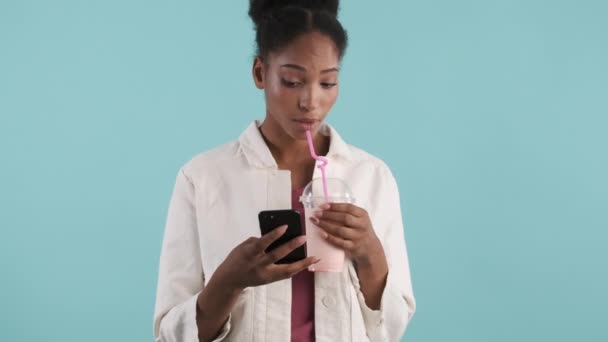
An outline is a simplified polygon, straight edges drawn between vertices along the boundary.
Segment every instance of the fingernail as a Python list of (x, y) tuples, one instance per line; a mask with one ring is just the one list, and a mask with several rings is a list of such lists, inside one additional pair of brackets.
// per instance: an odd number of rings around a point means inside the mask
[(310, 216), (310, 220), (314, 223), (317, 224), (319, 223), (319, 219), (316, 217), (312, 216), (311, 218)]
[(326, 232), (322, 231), (321, 230), (321, 234), (324, 239), (327, 239), (328, 238), (328, 234)]
[(323, 212), (321, 211), (314, 211), (313, 213), (314, 217), (319, 218), (323, 215)]
[(321, 205), (320, 204), (320, 208), (324, 210), (326, 210), (330, 209), (330, 204), (326, 203), (325, 203)]
[(281, 225), (283, 226), (279, 226), (278, 229), (279, 230), (286, 230), (288, 226), (289, 225)]
[(297, 239), (297, 243), (300, 244), (305, 243), (306, 241), (306, 236), (304, 235), (300, 236)]

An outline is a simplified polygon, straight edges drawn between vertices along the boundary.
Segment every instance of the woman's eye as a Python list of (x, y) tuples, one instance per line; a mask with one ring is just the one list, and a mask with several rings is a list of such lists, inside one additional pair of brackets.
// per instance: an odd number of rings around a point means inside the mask
[(326, 89), (328, 89), (336, 86), (337, 84), (338, 83), (333, 83), (323, 82), (325, 83), (321, 83), (321, 86)]
[(297, 87), (301, 85), (301, 82), (287, 81), (289, 80), (282, 79), (282, 84), (287, 87), (292, 88), (293, 88)]

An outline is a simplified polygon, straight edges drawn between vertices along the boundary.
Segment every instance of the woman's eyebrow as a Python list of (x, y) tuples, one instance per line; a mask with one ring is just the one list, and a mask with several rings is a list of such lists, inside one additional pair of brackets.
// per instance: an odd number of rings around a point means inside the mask
[[(283, 67), (294, 69), (301, 71), (306, 71), (308, 70), (304, 67), (299, 65), (293, 64), (284, 64), (280, 66)], [(340, 68), (334, 67), (326, 69), (325, 69), (321, 71), (321, 73), (338, 72)]]

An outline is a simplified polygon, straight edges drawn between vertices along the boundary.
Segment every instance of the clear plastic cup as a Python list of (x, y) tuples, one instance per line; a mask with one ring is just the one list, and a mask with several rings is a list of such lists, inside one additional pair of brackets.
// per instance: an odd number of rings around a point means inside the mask
[(304, 189), (299, 201), (304, 205), (306, 232), (306, 244), (307, 256), (314, 256), (320, 259), (318, 263), (309, 267), (309, 271), (314, 272), (340, 272), (343, 270), (345, 255), (343, 250), (329, 243), (321, 234), (322, 230), (310, 220), (313, 212), (320, 209), (319, 206), (325, 203), (354, 203), (354, 198), (349, 186), (342, 180), (337, 178), (326, 178), (328, 199), (326, 200), (324, 193), (322, 178), (315, 178)]

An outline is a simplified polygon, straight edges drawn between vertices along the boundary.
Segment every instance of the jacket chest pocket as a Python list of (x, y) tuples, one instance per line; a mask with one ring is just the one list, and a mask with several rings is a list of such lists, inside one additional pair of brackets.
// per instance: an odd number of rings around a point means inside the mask
[(266, 208), (267, 204), (268, 193), (266, 177), (262, 177), (259, 172), (245, 172), (242, 174), (222, 179), (213, 185), (214, 192), (205, 192), (201, 189), (197, 194), (196, 208), (197, 224), (203, 267), (206, 279), (210, 277), (233, 249), (250, 237), (260, 237), (258, 218), (258, 212)]
[(211, 276), (232, 250), (250, 237), (260, 237), (257, 219), (257, 213), (253, 210), (248, 210), (245, 208), (238, 210), (231, 208), (222, 203), (199, 214), (198, 227), (200, 246), (204, 272), (207, 279)]

